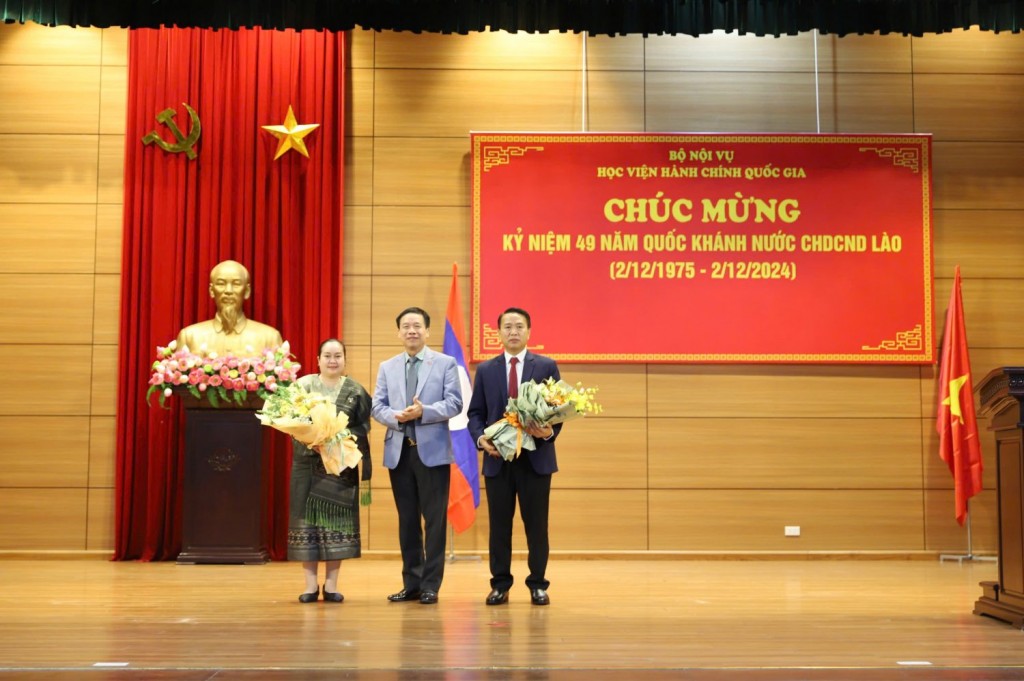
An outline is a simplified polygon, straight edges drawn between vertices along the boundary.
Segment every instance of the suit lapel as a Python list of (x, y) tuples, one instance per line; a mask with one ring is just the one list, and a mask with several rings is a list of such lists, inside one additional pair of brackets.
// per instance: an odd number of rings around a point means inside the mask
[(417, 389), (417, 393), (419, 393), (422, 386), (426, 385), (430, 373), (434, 367), (436, 357), (436, 353), (432, 352), (429, 348), (426, 347), (423, 358), (423, 365), (420, 370), (418, 378)]
[(532, 380), (534, 371), (534, 359), (531, 353), (528, 350), (525, 356), (524, 355), (521, 384)]

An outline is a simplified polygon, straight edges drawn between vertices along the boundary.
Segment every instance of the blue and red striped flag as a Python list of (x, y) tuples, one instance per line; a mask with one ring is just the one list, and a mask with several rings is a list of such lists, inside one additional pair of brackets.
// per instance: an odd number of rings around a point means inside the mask
[(477, 450), (468, 431), (467, 409), (472, 395), (472, 389), (463, 350), (464, 325), (457, 279), (457, 264), (453, 264), (453, 274), (447, 308), (443, 349), (444, 353), (455, 358), (458, 366), (463, 399), (463, 411), (449, 421), (450, 433), (455, 461), (451, 466), (451, 480), (448, 507), (448, 519), (456, 532), (463, 532), (473, 524), (480, 501), (479, 470), (477, 463)]

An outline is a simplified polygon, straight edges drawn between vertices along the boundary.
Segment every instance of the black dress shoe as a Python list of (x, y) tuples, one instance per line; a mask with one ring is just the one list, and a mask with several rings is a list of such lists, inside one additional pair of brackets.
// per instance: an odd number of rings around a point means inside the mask
[(390, 602), (401, 602), (419, 600), (421, 595), (420, 589), (403, 589), (395, 594), (392, 594), (387, 597)]
[(298, 600), (302, 603), (308, 603), (317, 602), (319, 595), (319, 590), (311, 593), (304, 593), (299, 595)]
[(531, 601), (533, 605), (544, 606), (549, 605), (550, 601), (549, 597), (546, 591), (540, 588), (531, 590)]
[(438, 594), (433, 591), (425, 590), (420, 593), (419, 599), (420, 604), (437, 604), (438, 600)]
[(489, 606), (501, 605), (508, 602), (508, 591), (503, 591), (493, 588), (486, 598), (486, 604)]
[(326, 590), (326, 585), (323, 588), (323, 600), (326, 602), (333, 602), (340, 603), (344, 601), (344, 595), (338, 592), (330, 592)]

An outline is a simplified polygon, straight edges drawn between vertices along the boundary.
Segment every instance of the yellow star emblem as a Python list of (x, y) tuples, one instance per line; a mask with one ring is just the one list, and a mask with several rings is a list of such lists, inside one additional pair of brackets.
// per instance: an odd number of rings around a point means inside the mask
[(951, 416), (955, 417), (960, 423), (964, 423), (960, 401), (960, 393), (963, 387), (969, 378), (969, 374), (964, 375), (956, 378), (949, 381), (949, 396), (943, 400), (942, 405), (950, 407)]
[(274, 158), (276, 160), (289, 150), (294, 149), (307, 158), (310, 156), (302, 139), (320, 126), (317, 124), (298, 124), (290, 104), (283, 125), (263, 125), (262, 127), (280, 140)]

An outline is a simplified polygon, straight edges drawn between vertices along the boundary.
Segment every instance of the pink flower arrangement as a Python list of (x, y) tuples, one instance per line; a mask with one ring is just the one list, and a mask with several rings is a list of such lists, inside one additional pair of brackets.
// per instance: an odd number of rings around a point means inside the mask
[(173, 340), (167, 347), (157, 347), (157, 357), (153, 364), (146, 397), (147, 403), (152, 394), (158, 392), (160, 406), (165, 406), (165, 401), (173, 392), (174, 387), (181, 386), (198, 399), (205, 397), (214, 408), (233, 399), (238, 404), (244, 404), (248, 395), (254, 393), (265, 400), (280, 387), (288, 385), (298, 377), (301, 367), (293, 358), (287, 341), (278, 348), (266, 350), (262, 355), (250, 357), (218, 356), (214, 353), (199, 355), (191, 353), (188, 348), (177, 349)]

